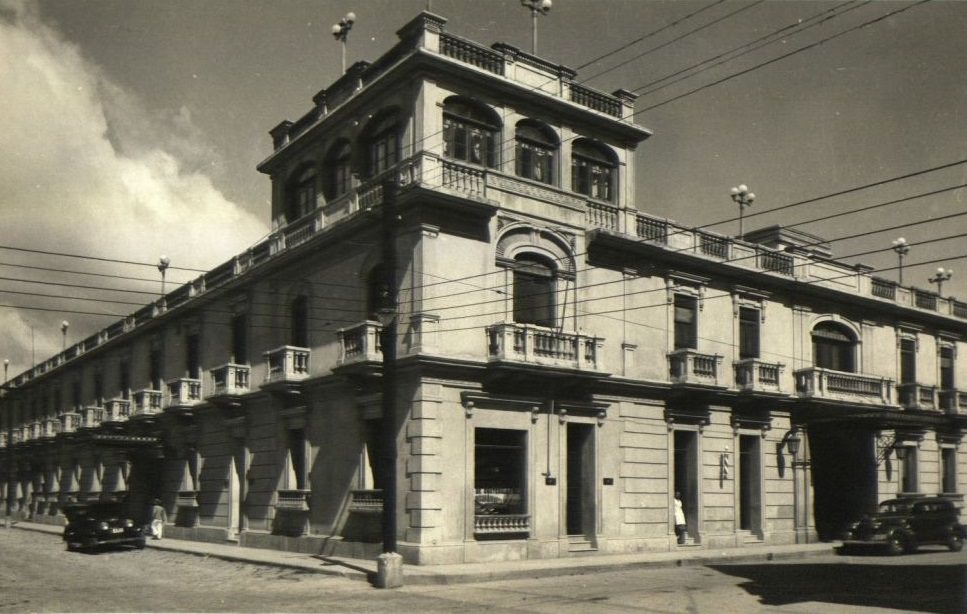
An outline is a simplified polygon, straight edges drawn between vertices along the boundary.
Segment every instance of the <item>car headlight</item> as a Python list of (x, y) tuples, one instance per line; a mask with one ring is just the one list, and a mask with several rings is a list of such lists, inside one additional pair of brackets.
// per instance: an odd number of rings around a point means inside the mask
[(101, 521), (98, 526), (98, 530), (103, 531), (109, 530), (109, 526), (107, 522)]
[(134, 526), (133, 520), (129, 519), (125, 519), (124, 522), (124, 527), (126, 528), (130, 528)]

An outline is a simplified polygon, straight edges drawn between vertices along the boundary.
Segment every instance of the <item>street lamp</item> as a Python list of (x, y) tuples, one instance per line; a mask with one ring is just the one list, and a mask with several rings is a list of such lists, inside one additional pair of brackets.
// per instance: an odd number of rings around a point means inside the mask
[(165, 295), (165, 278), (166, 272), (171, 262), (169, 257), (162, 255), (159, 260), (157, 267), (161, 275), (161, 298), (163, 299)]
[(751, 206), (756, 197), (754, 193), (750, 192), (748, 188), (745, 184), (740, 184), (739, 186), (731, 188), (730, 195), (733, 201), (739, 205), (739, 238), (744, 237), (744, 228), (743, 224), (744, 214), (744, 209)]
[(937, 283), (937, 294), (942, 296), (942, 286), (944, 282), (951, 279), (953, 271), (950, 269), (945, 269), (942, 267), (938, 267), (935, 275), (929, 278), (928, 283)]
[(66, 344), (67, 334), (69, 326), (69, 322), (67, 320), (63, 320), (61, 324), (62, 338), (63, 336), (62, 350), (66, 350)]
[(342, 73), (345, 74), (346, 70), (346, 50), (348, 35), (356, 19), (355, 12), (348, 12), (340, 21), (332, 26), (332, 33), (335, 39), (341, 42), (342, 62)]
[(552, 6), (552, 0), (521, 0), (521, 6), (531, 9), (532, 21), (532, 53), (536, 55), (537, 51), (537, 34), (538, 14), (548, 14)]
[(898, 271), (899, 285), (903, 284), (903, 257), (908, 254), (910, 250), (910, 247), (907, 241), (904, 237), (900, 237), (892, 241), (892, 249), (897, 253), (899, 261)]

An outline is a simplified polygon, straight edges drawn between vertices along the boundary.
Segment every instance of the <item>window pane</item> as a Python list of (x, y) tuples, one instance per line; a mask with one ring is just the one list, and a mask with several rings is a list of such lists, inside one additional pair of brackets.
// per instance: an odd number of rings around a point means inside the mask
[(760, 317), (759, 311), (755, 309), (742, 307), (740, 310), (739, 333), (739, 346), (740, 359), (753, 358), (759, 358), (760, 353), (759, 342), (760, 335), (759, 331)]
[(916, 342), (911, 339), (901, 339), (900, 346), (900, 383), (914, 383), (916, 380)]
[(300, 347), (308, 347), (309, 343), (308, 338), (308, 301), (306, 296), (300, 296), (293, 301), (291, 307), (291, 335), (290, 342), (293, 346)]
[(675, 349), (689, 348), (693, 349), (697, 349), (697, 303), (694, 297), (675, 295), (675, 302), (674, 325), (674, 335)]
[(475, 433), (475, 476), (474, 480), (475, 514), (482, 515), (519, 514), (526, 513), (526, 493), (525, 489), (526, 461), (526, 432), (517, 430), (476, 428)]

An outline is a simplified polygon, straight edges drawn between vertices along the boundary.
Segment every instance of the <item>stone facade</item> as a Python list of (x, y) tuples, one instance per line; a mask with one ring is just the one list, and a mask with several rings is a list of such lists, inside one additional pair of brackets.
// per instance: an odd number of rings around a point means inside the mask
[[(920, 290), (905, 288), (833, 260), (821, 239), (777, 227), (738, 239), (687, 227), (639, 211), (633, 194), (635, 150), (650, 134), (633, 122), (633, 97), (577, 86), (574, 71), (501, 44), (490, 48), (447, 34), (443, 19), (425, 12), (400, 30), (400, 42), (374, 63), (359, 63), (315, 98), (310, 113), (272, 129), (275, 150), (259, 167), (273, 182), (271, 238), (7, 383), (0, 407), (0, 488), (8, 511), (58, 523), (58, 510), (69, 501), (119, 497), (138, 509), (157, 496), (168, 511), (173, 537), (362, 557), (378, 555), (384, 495), (377, 466), (382, 421), (381, 212), (396, 185), (399, 338), (395, 425), (399, 551), (410, 564), (447, 563), (791, 543), (833, 538), (845, 523), (885, 498), (942, 493), (959, 498), (967, 488), (967, 455), (961, 438), (967, 415), (965, 343), (967, 304)], [(689, 538), (679, 546), (673, 515), (676, 490), (683, 499)]]

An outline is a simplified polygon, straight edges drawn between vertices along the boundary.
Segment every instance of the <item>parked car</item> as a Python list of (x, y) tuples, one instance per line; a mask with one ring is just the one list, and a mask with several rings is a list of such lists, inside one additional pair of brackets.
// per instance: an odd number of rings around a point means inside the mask
[(142, 526), (127, 513), (125, 505), (119, 502), (99, 502), (99, 503), (67, 505), (64, 510), (68, 523), (64, 531), (63, 538), (67, 545), (68, 550), (92, 549), (109, 545), (131, 545), (142, 550), (145, 546), (145, 537)]
[(917, 499), (893, 499), (882, 502), (875, 514), (866, 516), (850, 526), (843, 540), (843, 549), (867, 546), (881, 548), (894, 555), (915, 552), (920, 544), (943, 544), (956, 553), (962, 549), (967, 532), (959, 520), (959, 511), (953, 500), (941, 497), (929, 497)]

